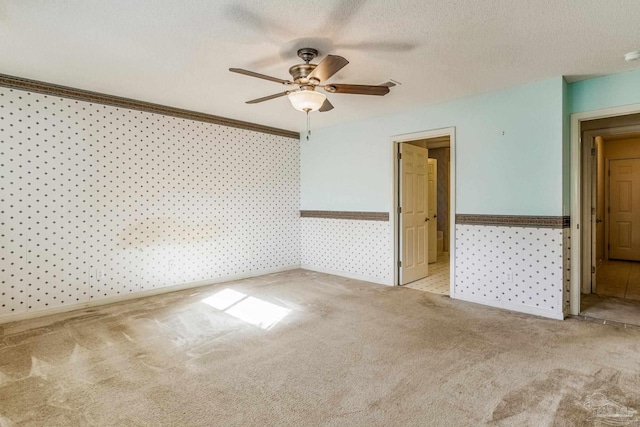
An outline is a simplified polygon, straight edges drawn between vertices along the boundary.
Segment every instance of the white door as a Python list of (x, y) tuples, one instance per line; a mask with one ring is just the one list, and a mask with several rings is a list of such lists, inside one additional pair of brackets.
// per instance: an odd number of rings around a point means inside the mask
[(428, 263), (435, 263), (437, 260), (437, 160), (429, 158), (428, 161), (428, 239), (429, 242), (428, 247)]
[(422, 278), (428, 276), (428, 208), (428, 187), (427, 183), (428, 163), (428, 150), (423, 148), (404, 143), (400, 143), (400, 171), (401, 175), (400, 184), (401, 221), (400, 252), (400, 284), (406, 284)]
[(610, 243), (609, 256), (613, 259), (640, 261), (640, 159), (610, 160), (609, 204), (609, 235)]

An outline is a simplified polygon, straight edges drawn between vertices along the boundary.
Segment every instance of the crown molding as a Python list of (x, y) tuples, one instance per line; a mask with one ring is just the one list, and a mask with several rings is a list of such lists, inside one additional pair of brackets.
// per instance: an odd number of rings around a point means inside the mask
[(0, 86), (30, 92), (34, 92), (59, 97), (141, 111), (203, 122), (258, 132), (290, 138), (299, 139), (300, 134), (296, 132), (227, 118), (199, 112), (116, 96), (53, 84), (24, 78), (0, 74)]

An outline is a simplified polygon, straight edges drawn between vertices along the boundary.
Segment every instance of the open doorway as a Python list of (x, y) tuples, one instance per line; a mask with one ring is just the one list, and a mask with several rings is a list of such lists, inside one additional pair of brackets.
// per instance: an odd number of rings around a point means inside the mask
[(583, 228), (582, 233), (581, 261), (582, 269), (580, 315), (631, 324), (640, 325), (640, 113), (623, 116), (582, 122), (580, 129), (582, 137), (581, 164), (582, 168), (581, 193), (583, 204), (581, 212)]
[(451, 134), (446, 133), (442, 135), (405, 140), (396, 143), (397, 153), (397, 181), (395, 198), (398, 202), (397, 223), (398, 284), (406, 287), (443, 295), (450, 295), (451, 278), (452, 212), (451, 201), (452, 197)]

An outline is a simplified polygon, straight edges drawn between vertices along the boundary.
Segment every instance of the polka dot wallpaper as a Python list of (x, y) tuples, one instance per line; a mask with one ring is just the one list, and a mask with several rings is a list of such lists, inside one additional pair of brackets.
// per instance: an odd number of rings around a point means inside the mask
[(347, 273), (359, 277), (382, 283), (391, 283), (393, 274), (390, 235), (390, 223), (386, 221), (376, 221), (341, 219), (317, 218), (301, 218), (301, 229), (302, 243), (301, 264), (308, 267)]
[(299, 196), (299, 142), (293, 139), (194, 121), (10, 89), (0, 88), (0, 315), (51, 308), (157, 288), (296, 265), (300, 264)]
[(512, 306), (523, 305), (554, 312), (561, 313), (564, 307), (564, 270), (563, 229), (465, 225), (457, 225), (455, 245), (456, 254), (455, 283), (455, 294), (483, 300), (499, 301)]
[(567, 227), (563, 229), (563, 262), (564, 266), (563, 270), (564, 290), (564, 306), (565, 314), (569, 314), (570, 302), (571, 262), (571, 229)]

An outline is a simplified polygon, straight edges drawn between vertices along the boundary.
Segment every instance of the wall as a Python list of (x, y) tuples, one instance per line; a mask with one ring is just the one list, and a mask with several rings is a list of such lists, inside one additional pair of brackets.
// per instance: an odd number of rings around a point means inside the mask
[[(492, 214), (560, 217), (563, 213), (563, 143), (566, 82), (559, 76), (553, 79), (437, 105), (432, 105), (396, 114), (313, 131), (311, 141), (301, 140), (301, 209), (317, 210), (393, 212), (393, 165), (392, 136), (448, 127), (456, 128), (456, 214)], [(563, 302), (563, 227), (551, 230), (532, 225), (523, 227), (473, 225), (461, 224), (455, 228), (455, 297), (555, 318), (562, 318)], [(349, 240), (341, 233), (334, 233), (322, 244), (326, 247), (348, 246), (352, 252), (362, 252), (369, 247), (390, 248), (381, 261), (385, 270), (351, 266), (367, 276), (374, 276), (379, 283), (393, 284), (394, 264), (391, 227), (387, 236), (378, 232), (379, 224), (369, 222), (370, 232), (362, 233), (362, 241)], [(317, 265), (307, 253), (325, 253), (309, 237), (321, 233), (320, 226), (303, 217), (301, 235), (304, 258), (308, 268), (322, 270), (328, 267)], [(508, 245), (517, 234), (518, 247)], [(491, 267), (482, 263), (491, 259)], [(380, 241), (371, 241), (379, 236)]]
[(389, 221), (376, 221), (345, 219), (317, 218), (301, 218), (301, 267), (307, 269), (383, 284), (387, 284), (393, 280), (392, 272), (388, 267), (388, 259), (392, 246), (389, 239), (390, 231)]
[(455, 126), (458, 147), (457, 158), (457, 210), (461, 213), (480, 213), (540, 215), (562, 215), (562, 77), (510, 89), (436, 105), (431, 105), (402, 113), (355, 122), (339, 126), (314, 130), (310, 141), (301, 139), (301, 209), (356, 211), (392, 211), (392, 188), (391, 136)]
[(580, 81), (570, 84), (571, 108), (571, 113), (583, 112), (615, 107), (640, 103), (640, 70), (604, 76)]
[(0, 316), (53, 309), (183, 284), (259, 274), (300, 264), (299, 225), (299, 144), (297, 140), (218, 125), (8, 89), (0, 87), (0, 198), (2, 267), (0, 271)]
[(636, 137), (637, 134), (624, 138), (608, 137), (604, 137), (603, 152), (605, 162), (612, 159), (640, 158), (640, 137)]
[(463, 224), (456, 226), (455, 297), (461, 299), (559, 319), (563, 318), (563, 265), (564, 259), (563, 244), (564, 234), (561, 228), (485, 226)]

